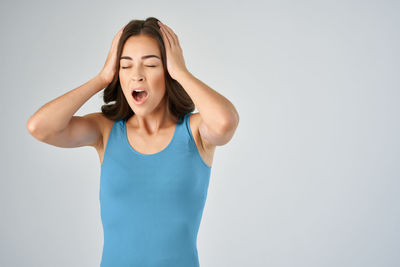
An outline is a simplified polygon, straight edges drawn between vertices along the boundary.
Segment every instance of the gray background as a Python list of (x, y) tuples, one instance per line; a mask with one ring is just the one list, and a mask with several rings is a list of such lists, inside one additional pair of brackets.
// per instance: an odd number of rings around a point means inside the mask
[[(113, 37), (120, 28), (131, 20), (155, 16), (173, 29), (180, 39), (187, 67), (192, 74), (229, 99), (240, 113), (240, 124), (231, 142), (217, 148), (213, 164), (207, 200), (198, 236), (199, 259), (202, 267), (263, 266), (400, 266), (400, 230), (400, 167), (399, 88), (400, 6), (398, 1), (250, 1), (234, 3), (230, 1), (118, 1), (70, 1), (66, 2), (40, 1), (2, 1), (0, 5), (1, 35), (1, 103), (0, 266), (99, 266), (103, 241), (99, 202), (100, 161), (94, 148), (84, 147), (68, 149), (56, 147), (37, 141), (26, 130), (26, 121), (42, 105), (83, 84), (99, 72), (103, 66)], [(100, 111), (102, 90), (84, 104), (76, 115)]]

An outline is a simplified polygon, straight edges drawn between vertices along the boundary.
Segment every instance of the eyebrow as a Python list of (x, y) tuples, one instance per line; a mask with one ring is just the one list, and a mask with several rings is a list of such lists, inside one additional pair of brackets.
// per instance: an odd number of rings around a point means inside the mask
[[(145, 59), (154, 57), (159, 59), (161, 58), (156, 55), (144, 55), (146, 56), (142, 56), (141, 59)], [(120, 60), (125, 59), (132, 60), (132, 58), (128, 56), (122, 56), (120, 59)]]

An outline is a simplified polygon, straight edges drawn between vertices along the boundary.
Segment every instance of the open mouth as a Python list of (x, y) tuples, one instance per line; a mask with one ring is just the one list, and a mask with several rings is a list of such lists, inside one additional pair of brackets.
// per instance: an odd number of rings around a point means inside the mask
[(136, 103), (139, 104), (143, 103), (147, 98), (148, 94), (148, 92), (144, 90), (134, 90), (132, 93), (132, 95)]

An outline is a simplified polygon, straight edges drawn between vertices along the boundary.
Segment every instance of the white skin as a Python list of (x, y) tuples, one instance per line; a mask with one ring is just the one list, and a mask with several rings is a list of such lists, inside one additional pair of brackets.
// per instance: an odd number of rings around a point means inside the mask
[[(142, 35), (138, 36), (132, 36), (128, 38), (124, 45), (122, 52), (121, 57), (128, 56), (133, 59), (120, 59), (119, 77), (122, 90), (129, 105), (135, 114), (127, 120), (127, 124), (136, 129), (140, 134), (147, 135), (157, 135), (162, 129), (166, 129), (172, 127), (176, 124), (173, 116), (169, 111), (166, 99), (163, 101), (166, 90), (164, 70), (160, 52), (156, 40), (148, 36)], [(145, 87), (148, 93), (148, 100), (140, 105), (136, 105), (133, 100), (132, 91), (134, 87)], [(140, 58), (145, 55), (157, 55), (160, 59), (153, 57), (145, 59)]]

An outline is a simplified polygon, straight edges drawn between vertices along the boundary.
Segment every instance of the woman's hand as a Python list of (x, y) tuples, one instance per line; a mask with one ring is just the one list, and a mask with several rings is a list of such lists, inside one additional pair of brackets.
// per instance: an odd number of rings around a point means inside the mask
[(180, 46), (179, 41), (177, 35), (173, 32), (171, 28), (160, 22), (158, 22), (161, 32), (166, 50), (167, 69), (170, 75), (173, 79), (177, 80), (179, 75), (183, 74), (188, 71), (185, 65), (182, 49)]
[(103, 68), (99, 74), (99, 75), (107, 84), (108, 85), (113, 79), (116, 71), (117, 53), (118, 45), (120, 37), (125, 26), (124, 27), (119, 30), (119, 31), (114, 37), (112, 41), (112, 44), (105, 63)]

